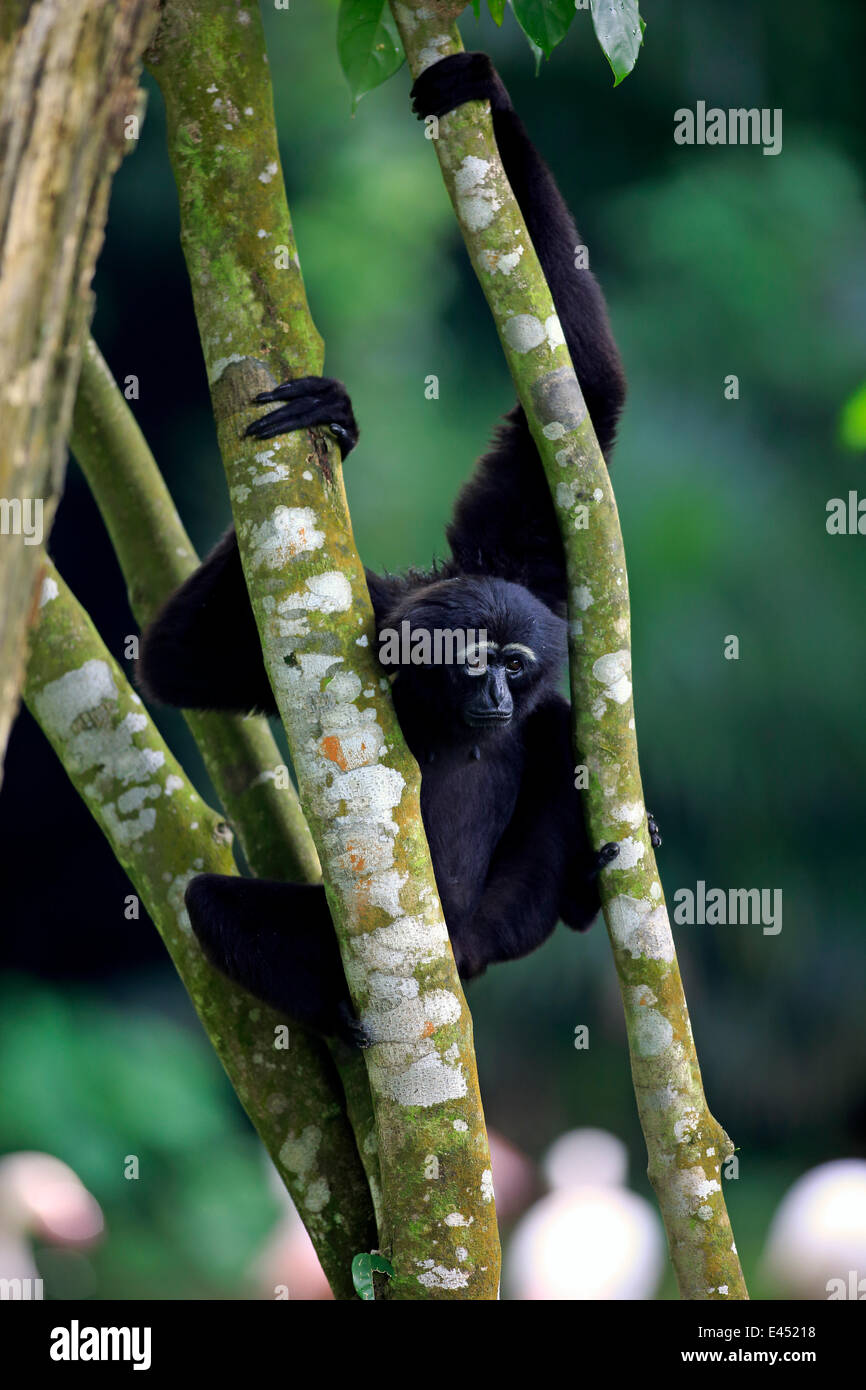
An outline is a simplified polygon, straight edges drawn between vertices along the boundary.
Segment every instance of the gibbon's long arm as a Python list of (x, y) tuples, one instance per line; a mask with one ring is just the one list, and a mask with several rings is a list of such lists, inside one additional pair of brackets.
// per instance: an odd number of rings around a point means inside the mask
[[(549, 168), (536, 151), (489, 57), (483, 53), (460, 53), (449, 56), (424, 71), (411, 91), (418, 117), (441, 116), (472, 99), (489, 99), (498, 150), (546, 277), (592, 421), (606, 458), (613, 448), (617, 421), (625, 399), (625, 380), (600, 287), (589, 269), (575, 267), (581, 238)], [(510, 411), (492, 451), (481, 460), (470, 482), (462, 489), (448, 533), (455, 572), (493, 574), (523, 584), (559, 612), (565, 600), (564, 558), (549, 489), (522, 408)]]
[[(624, 380), (600, 288), (589, 270), (574, 268), (579, 235), (550, 171), (535, 150), (489, 58), (483, 53), (460, 53), (436, 63), (422, 74), (412, 90), (417, 113), (442, 115), (471, 99), (489, 98), (498, 148), (548, 280), (582, 389), (603, 449), (610, 452), (624, 395)], [(229, 531), (192, 577), (174, 594), (144, 634), (138, 677), (146, 695), (180, 707), (276, 712), (241, 569), (234, 530)], [(522, 409), (518, 405), (506, 417), (492, 451), (483, 457), (459, 497), (447, 532), (452, 558), (438, 569), (437, 578), (486, 574), (522, 584), (557, 612), (563, 612), (565, 596), (564, 558), (548, 486)], [(306, 378), (281, 385), (257, 398), (261, 404), (281, 403), (249, 427), (248, 434), (261, 438), (313, 425), (330, 425), (345, 456), (358, 439), (349, 397), (341, 383), (325, 378)], [(379, 627), (394, 602), (426, 578), (417, 574), (402, 579), (368, 573), (368, 584)]]

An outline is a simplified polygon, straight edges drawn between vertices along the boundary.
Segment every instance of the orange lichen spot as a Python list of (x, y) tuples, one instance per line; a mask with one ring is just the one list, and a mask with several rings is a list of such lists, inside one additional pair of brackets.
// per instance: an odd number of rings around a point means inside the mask
[(352, 844), (347, 844), (346, 849), (346, 853), (353, 870), (357, 873), (363, 873), (365, 869), (365, 860), (362, 854), (355, 849)]
[(341, 745), (339, 737), (331, 735), (323, 738), (320, 745), (326, 758), (335, 763), (343, 772), (347, 771), (349, 765)]
[(427, 1021), (422, 1032), (422, 1037), (430, 1037), (435, 1031), (434, 1025), (432, 1021)]

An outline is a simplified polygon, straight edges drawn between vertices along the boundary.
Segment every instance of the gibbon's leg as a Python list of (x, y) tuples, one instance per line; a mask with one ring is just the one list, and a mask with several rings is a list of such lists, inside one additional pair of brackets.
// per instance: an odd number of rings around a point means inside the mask
[(185, 900), (192, 926), (208, 960), (219, 971), (257, 997), (295, 1021), (325, 1035), (337, 1035), (355, 1046), (369, 1046), (369, 1036), (354, 1014), (323, 886), (301, 885), (217, 875), (199, 875), (188, 884)]

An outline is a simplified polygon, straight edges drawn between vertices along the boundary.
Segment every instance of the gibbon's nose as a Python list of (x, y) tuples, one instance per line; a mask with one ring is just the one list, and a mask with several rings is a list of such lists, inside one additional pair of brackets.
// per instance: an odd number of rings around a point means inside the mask
[(513, 713), (513, 701), (504, 670), (489, 670), (481, 683), (482, 688), (466, 709), (467, 718), (471, 724), (501, 724), (509, 721)]

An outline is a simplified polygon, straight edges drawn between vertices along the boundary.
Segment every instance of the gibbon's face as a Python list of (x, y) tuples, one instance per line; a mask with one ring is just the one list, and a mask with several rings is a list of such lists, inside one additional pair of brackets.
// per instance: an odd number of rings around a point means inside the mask
[(556, 684), (565, 658), (565, 623), (522, 586), (491, 578), (460, 577), (436, 582), (413, 594), (380, 630), (380, 660), (387, 670), (396, 670), (402, 703), (409, 700), (437, 723), (457, 724), (481, 733), (493, 733), (521, 721)]

